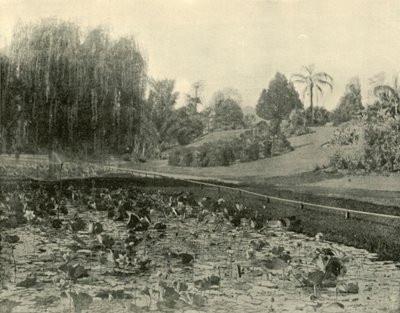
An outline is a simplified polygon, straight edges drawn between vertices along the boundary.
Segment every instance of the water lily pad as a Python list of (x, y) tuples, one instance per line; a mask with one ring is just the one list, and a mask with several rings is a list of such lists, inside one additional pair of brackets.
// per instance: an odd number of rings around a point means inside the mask
[(3, 238), (4, 241), (11, 244), (17, 243), (20, 239), (20, 237), (16, 235), (5, 235)]
[(32, 276), (28, 275), (24, 280), (16, 284), (17, 287), (21, 287), (28, 288), (33, 287), (37, 282), (36, 276)]
[(20, 303), (21, 302), (12, 301), (14, 300), (2, 299), (4, 300), (0, 300), (0, 312), (5, 313), (12, 313), (13, 309), (19, 305)]
[(345, 307), (342, 303), (338, 302), (334, 302), (332, 303), (321, 307), (321, 312), (324, 312), (329, 313), (327, 312), (333, 313), (340, 312), (344, 312)]
[(92, 297), (89, 294), (81, 292), (80, 293), (72, 292), (68, 292), (67, 294), (71, 297), (73, 302), (75, 313), (80, 313), (84, 310), (88, 310), (93, 301)]

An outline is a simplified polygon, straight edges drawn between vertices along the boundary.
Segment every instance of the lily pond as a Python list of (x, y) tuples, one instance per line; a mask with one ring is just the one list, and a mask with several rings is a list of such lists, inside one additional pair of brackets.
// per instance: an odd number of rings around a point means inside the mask
[(0, 313), (56, 312), (248, 312), (398, 312), (400, 308), (400, 272), (395, 263), (376, 261), (376, 256), (366, 251), (325, 241), (321, 232), (312, 238), (288, 231), (285, 226), (296, 220), (264, 220), (242, 203), (223, 199), (199, 198), (187, 192), (170, 193), (129, 188), (112, 190), (99, 188), (83, 191), (71, 186), (64, 190), (51, 192), (43, 188), (28, 190), (2, 191), (0, 199), (1, 246), (0, 257)]

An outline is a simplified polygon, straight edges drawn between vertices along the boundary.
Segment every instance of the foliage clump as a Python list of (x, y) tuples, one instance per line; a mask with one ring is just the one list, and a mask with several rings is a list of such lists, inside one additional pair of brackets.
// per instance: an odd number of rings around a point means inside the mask
[(356, 125), (352, 123), (345, 124), (336, 131), (333, 138), (333, 143), (338, 146), (338, 150), (331, 158), (330, 162), (332, 166), (338, 169), (355, 170), (361, 170), (378, 172), (385, 171), (392, 172), (400, 169), (400, 121), (396, 119), (378, 119), (374, 118), (371, 120), (365, 119), (361, 121)]
[(180, 147), (170, 152), (168, 161), (169, 165), (185, 167), (185, 166), (200, 167), (227, 166), (236, 162), (247, 162), (270, 157), (276, 154), (284, 154), (292, 149), (289, 142), (281, 131), (273, 136), (268, 125), (262, 123), (253, 129), (248, 130), (241, 134), (239, 138), (235, 138), (229, 141), (218, 141), (204, 144), (198, 147)]
[(361, 86), (358, 77), (353, 77), (347, 85), (344, 94), (339, 101), (339, 103), (332, 115), (332, 121), (335, 126), (349, 121), (359, 114), (364, 108), (362, 103), (361, 90)]

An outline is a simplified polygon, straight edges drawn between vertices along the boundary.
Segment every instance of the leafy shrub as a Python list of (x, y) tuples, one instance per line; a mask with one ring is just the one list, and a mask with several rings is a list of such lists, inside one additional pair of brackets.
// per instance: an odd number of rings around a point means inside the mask
[[(331, 114), (328, 110), (323, 107), (317, 107), (314, 107), (313, 112), (314, 117), (313, 118), (313, 122), (312, 126), (322, 126), (326, 125), (326, 123), (330, 122), (331, 118)], [(308, 107), (305, 114), (306, 114), (307, 121), (311, 121), (311, 111), (310, 107)]]
[(192, 164), (193, 158), (193, 152), (189, 149), (182, 149), (181, 151), (180, 160), (178, 165), (181, 166), (189, 166)]
[(267, 130), (259, 130), (253, 129), (242, 133), (239, 138), (235, 138), (230, 141), (221, 141), (204, 144), (198, 147), (183, 147), (175, 149), (170, 154), (168, 164), (175, 166), (208, 167), (215, 166), (226, 166), (237, 161), (244, 162), (253, 161), (272, 156), (272, 150), (274, 150), (274, 154), (278, 154), (285, 153), (291, 150), (290, 143), (282, 132), (272, 137)]
[(293, 150), (293, 149), (290, 144), (290, 143), (287, 139), (283, 133), (281, 133), (277, 135), (273, 143), (273, 153), (276, 154), (281, 154), (286, 153)]
[(357, 125), (349, 123), (342, 126), (334, 135), (332, 142), (341, 148), (332, 156), (330, 162), (333, 167), (340, 169), (350, 169), (348, 170), (363, 169), (369, 171), (394, 171), (400, 169), (400, 121), (392, 119), (382, 121), (372, 120), (361, 122)]
[(307, 127), (305, 123), (306, 119), (304, 110), (300, 109), (296, 110), (293, 110), (289, 116), (289, 123), (286, 125), (282, 125), (282, 131), (285, 135), (287, 137), (295, 136), (299, 136), (310, 132), (310, 129)]
[(180, 150), (178, 149), (174, 149), (176, 150), (171, 151), (169, 155), (168, 160), (169, 165), (176, 166), (178, 166), (180, 157)]
[(331, 141), (335, 144), (340, 145), (350, 145), (358, 143), (361, 138), (362, 138), (363, 134), (363, 127), (361, 123), (356, 123), (348, 122), (343, 124), (342, 124), (339, 128), (335, 130)]

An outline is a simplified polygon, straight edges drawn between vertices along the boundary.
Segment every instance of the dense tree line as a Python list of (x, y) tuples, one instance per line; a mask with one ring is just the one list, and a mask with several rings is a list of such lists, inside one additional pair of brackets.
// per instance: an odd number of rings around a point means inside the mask
[(99, 149), (119, 151), (128, 147), (139, 147), (144, 144), (141, 132), (141, 112), (145, 98), (147, 68), (146, 61), (132, 37), (122, 37), (114, 40), (107, 29), (100, 27), (94, 29), (83, 36), (80, 27), (74, 23), (48, 19), (36, 24), (21, 24), (16, 26), (11, 42), (0, 58), (0, 124), (1, 146), (3, 152), (13, 147), (18, 150), (50, 151), (59, 147), (67, 147), (74, 152), (82, 151), (93, 152)]

